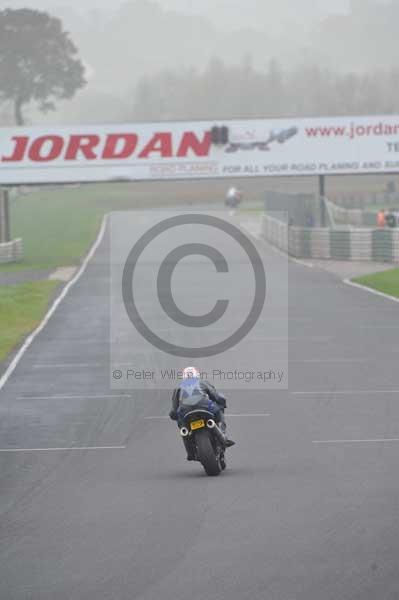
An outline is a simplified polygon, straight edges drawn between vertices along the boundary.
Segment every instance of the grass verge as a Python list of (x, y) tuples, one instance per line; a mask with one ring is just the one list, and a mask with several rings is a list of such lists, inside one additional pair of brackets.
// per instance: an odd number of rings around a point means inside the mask
[[(24, 250), (24, 259), (20, 264), (0, 265), (0, 273), (34, 269), (54, 269), (58, 267), (78, 264), (93, 242), (99, 229), (102, 218), (108, 212), (122, 210), (149, 209), (177, 207), (181, 204), (211, 204), (224, 211), (225, 181), (194, 181), (174, 181), (123, 183), (109, 183), (68, 186), (51, 186), (38, 189), (31, 189), (30, 193), (20, 194), (10, 200), (10, 217), (12, 238), (23, 238)], [(262, 182), (256, 181), (252, 183), (253, 190), (248, 192), (248, 200), (261, 199)]]
[(20, 285), (0, 286), (0, 362), (4, 360), (7, 356), (23, 339), (27, 335), (39, 324), (59, 283), (55, 281), (44, 280), (42, 281), (26, 283)]
[(131, 194), (128, 187), (122, 184), (119, 187), (115, 185), (68, 187), (55, 189), (47, 188), (13, 198), (11, 202), (10, 218), (13, 238), (22, 237), (24, 246), (24, 260), (20, 263), (0, 266), (0, 273), (34, 269), (54, 269), (60, 266), (76, 265), (87, 251), (97, 234), (103, 215), (111, 210), (125, 208), (131, 205)]
[(354, 282), (371, 288), (389, 295), (399, 298), (399, 268), (389, 270), (353, 279)]

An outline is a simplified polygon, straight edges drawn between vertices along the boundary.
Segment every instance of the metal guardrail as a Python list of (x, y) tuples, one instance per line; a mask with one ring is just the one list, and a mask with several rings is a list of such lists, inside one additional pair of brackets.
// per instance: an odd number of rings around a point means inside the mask
[(0, 264), (2, 264), (21, 261), (23, 258), (23, 246), (22, 239), (18, 238), (18, 239), (3, 243), (0, 243)]
[(298, 258), (308, 258), (346, 260), (362, 260), (388, 262), (399, 262), (399, 229), (341, 228), (334, 229), (324, 228), (308, 228), (291, 226), (268, 215), (263, 215), (262, 234), (265, 240), (291, 255)]

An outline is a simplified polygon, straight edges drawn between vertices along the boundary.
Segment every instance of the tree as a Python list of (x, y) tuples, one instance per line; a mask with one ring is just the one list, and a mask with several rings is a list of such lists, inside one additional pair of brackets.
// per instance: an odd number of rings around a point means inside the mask
[(44, 112), (55, 109), (55, 101), (61, 99), (69, 99), (86, 84), (84, 77), (84, 68), (77, 55), (77, 49), (67, 32), (63, 30), (62, 22), (46, 13), (28, 9), (5, 9), (0, 12), (0, 100), (12, 101), (17, 125), (24, 125), (23, 106), (33, 101), (37, 102), (40, 110)]

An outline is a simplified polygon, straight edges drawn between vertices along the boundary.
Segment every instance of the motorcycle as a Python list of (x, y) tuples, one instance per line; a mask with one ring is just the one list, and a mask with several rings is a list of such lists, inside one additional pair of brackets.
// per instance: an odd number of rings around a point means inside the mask
[(185, 444), (190, 450), (195, 460), (201, 463), (205, 471), (208, 476), (218, 476), (226, 467), (225, 451), (226, 449), (226, 436), (215, 419), (214, 413), (202, 406), (198, 405), (190, 408), (180, 419), (181, 424), (180, 431), (181, 436), (184, 438)]
[(243, 193), (238, 190), (233, 191), (235, 192), (229, 191), (225, 198), (225, 206), (233, 210), (238, 208), (242, 201), (242, 194)]

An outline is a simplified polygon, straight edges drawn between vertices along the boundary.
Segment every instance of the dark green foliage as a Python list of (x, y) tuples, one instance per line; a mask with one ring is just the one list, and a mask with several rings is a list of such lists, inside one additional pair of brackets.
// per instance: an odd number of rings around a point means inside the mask
[(55, 109), (55, 100), (72, 98), (77, 90), (85, 85), (84, 68), (77, 56), (77, 49), (67, 33), (63, 29), (61, 21), (44, 12), (28, 9), (11, 10), (11, 9), (0, 10), (0, 100), (13, 102), (16, 123), (21, 126), (24, 122), (22, 110), (23, 106), (33, 101), (37, 102), (40, 110), (44, 112)]

